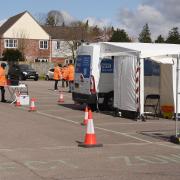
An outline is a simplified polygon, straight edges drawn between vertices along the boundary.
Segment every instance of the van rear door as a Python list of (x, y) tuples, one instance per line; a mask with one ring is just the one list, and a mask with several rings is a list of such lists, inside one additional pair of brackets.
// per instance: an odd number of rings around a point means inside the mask
[(75, 71), (75, 75), (74, 88), (74, 92), (82, 94), (90, 94), (90, 74), (91, 60), (91, 56), (89, 55), (78, 55), (76, 60)]

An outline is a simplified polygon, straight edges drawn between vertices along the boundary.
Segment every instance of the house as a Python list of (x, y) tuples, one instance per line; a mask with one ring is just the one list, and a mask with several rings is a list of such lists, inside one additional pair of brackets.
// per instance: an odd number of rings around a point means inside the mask
[(35, 60), (51, 61), (51, 45), (50, 36), (39, 24), (31, 15), (29, 12), (26, 11), (9, 18), (1, 27), (0, 25), (0, 58), (2, 58), (3, 51), (6, 49), (11, 48), (17, 48), (22, 52), (24, 56), (27, 61), (37, 61)]
[(0, 60), (4, 50), (10, 48), (18, 48), (23, 54), (26, 60), (32, 62), (57, 62), (63, 64), (68, 63), (69, 59), (74, 59), (76, 54), (77, 42), (81, 42), (81, 40), (88, 41), (88, 35), (86, 31), (85, 32), (85, 27), (76, 27), (54, 26), (41, 26), (32, 16), (29, 12), (26, 11), (9, 18), (0, 28)]
[(51, 36), (51, 61), (54, 62), (58, 62), (63, 64), (63, 63), (67, 64), (69, 61), (69, 59), (72, 59), (73, 53), (75, 57), (76, 51), (76, 43), (81, 41), (83, 38), (83, 33), (82, 28), (78, 27), (74, 27), (56, 26), (51, 26), (45, 25), (47, 26), (42, 26), (45, 31)]

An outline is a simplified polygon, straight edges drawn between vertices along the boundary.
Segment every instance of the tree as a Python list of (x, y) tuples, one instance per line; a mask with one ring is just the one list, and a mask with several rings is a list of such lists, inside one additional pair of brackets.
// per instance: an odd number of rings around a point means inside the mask
[(165, 43), (165, 41), (163, 37), (161, 36), (163, 35), (159, 35), (155, 41), (155, 43)]
[(178, 29), (178, 27), (173, 27), (175, 28), (172, 28), (169, 32), (166, 42), (169, 43), (176, 44), (180, 44), (180, 35)]
[(8, 49), (4, 50), (2, 55), (3, 57), (3, 61), (5, 61), (12, 62), (12, 63), (20, 61), (24, 61), (22, 54), (20, 51), (21, 50), (15, 49)]
[(151, 43), (151, 41), (152, 43), (150, 30), (148, 24), (145, 24), (140, 34), (139, 35), (139, 39), (138, 37), (139, 42), (147, 43)]
[(63, 15), (60, 11), (52, 10), (53, 11), (49, 11), (47, 15), (46, 21), (46, 25), (57, 26), (59, 26), (63, 24), (64, 23), (64, 19)]
[(112, 36), (109, 41), (112, 42), (131, 42), (131, 40), (128, 35), (125, 31), (126, 30), (121, 29), (123, 30), (119, 29), (116, 29), (118, 30), (114, 30)]

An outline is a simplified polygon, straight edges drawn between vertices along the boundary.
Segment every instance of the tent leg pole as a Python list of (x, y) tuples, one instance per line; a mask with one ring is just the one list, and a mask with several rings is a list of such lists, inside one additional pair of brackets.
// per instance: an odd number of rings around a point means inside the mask
[(177, 65), (176, 70), (177, 68), (176, 73), (176, 117), (175, 121), (176, 125), (175, 123), (176, 138), (179, 134), (178, 131), (178, 110), (179, 106), (178, 108), (179, 100), (179, 96), (178, 98), (179, 94), (178, 90), (179, 88), (179, 69), (180, 71), (179, 64), (179, 54), (177, 57)]
[(179, 132), (178, 125), (178, 110), (179, 106), (178, 108), (179, 102), (179, 92), (180, 94), (179, 89), (179, 73), (180, 69), (179, 64), (180, 66), (179, 62), (179, 58), (180, 56), (178, 53), (177, 57), (177, 61), (176, 72), (176, 110), (175, 125), (175, 136), (171, 136), (170, 139), (171, 142), (178, 144), (180, 144), (180, 138), (179, 134), (178, 130)]

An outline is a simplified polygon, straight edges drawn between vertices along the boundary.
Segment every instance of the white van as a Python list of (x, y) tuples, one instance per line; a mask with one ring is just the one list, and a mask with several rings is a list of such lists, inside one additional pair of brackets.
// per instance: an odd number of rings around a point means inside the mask
[(113, 106), (113, 91), (114, 83), (113, 76), (114, 62), (112, 57), (101, 58), (101, 45), (97, 43), (94, 43), (90, 44), (84, 44), (79, 47), (77, 53), (77, 57), (75, 65), (75, 74), (74, 89), (72, 94), (73, 100), (77, 103), (85, 103), (89, 105), (92, 109), (100, 108), (101, 107), (102, 109)]

